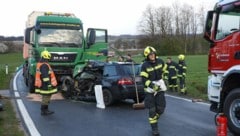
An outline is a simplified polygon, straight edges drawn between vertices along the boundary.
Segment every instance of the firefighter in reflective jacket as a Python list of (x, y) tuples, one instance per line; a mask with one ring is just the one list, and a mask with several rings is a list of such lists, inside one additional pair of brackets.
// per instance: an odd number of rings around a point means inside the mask
[[(158, 120), (161, 114), (164, 112), (166, 104), (165, 97), (165, 92), (161, 88), (156, 82), (161, 81), (162, 81), (163, 73), (166, 69), (166, 65), (163, 60), (156, 57), (156, 51), (153, 47), (149, 46), (147, 46), (144, 50), (144, 57), (146, 58), (142, 65), (141, 69), (141, 73), (142, 81), (144, 85), (144, 89), (146, 94), (145, 97), (145, 107), (149, 109), (149, 122), (151, 126), (152, 130), (152, 134), (155, 136), (159, 136), (158, 125)], [(165, 83), (164, 85), (166, 89)]]
[(48, 106), (50, 102), (51, 95), (57, 92), (57, 83), (55, 75), (51, 68), (52, 67), (48, 64), (48, 60), (51, 58), (51, 54), (46, 50), (43, 50), (45, 51), (41, 52), (41, 57), (40, 61), (37, 64), (36, 68), (35, 83), (35, 91), (36, 93), (40, 93), (42, 95), (41, 110), (41, 115), (49, 115), (54, 113), (53, 111), (49, 111), (48, 108)]
[(167, 77), (168, 83), (169, 92), (170, 91), (176, 91), (176, 92), (178, 91), (177, 78), (177, 74), (178, 64), (174, 61), (170, 58), (172, 57), (168, 57), (167, 60), (166, 65), (167, 63), (167, 71), (165, 73)]
[(185, 94), (187, 93), (186, 90), (185, 80), (186, 76), (187, 67), (185, 61), (185, 56), (182, 54), (181, 53), (178, 57), (179, 61), (178, 66), (178, 75), (180, 87), (180, 93)]

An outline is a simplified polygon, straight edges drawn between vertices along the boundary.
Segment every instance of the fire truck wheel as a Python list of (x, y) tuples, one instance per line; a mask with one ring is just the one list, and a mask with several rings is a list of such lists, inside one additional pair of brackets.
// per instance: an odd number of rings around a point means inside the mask
[(224, 107), (224, 112), (227, 117), (228, 121), (228, 127), (231, 132), (236, 135), (240, 135), (240, 88), (235, 88), (237, 89), (234, 89), (230, 92), (225, 100)]

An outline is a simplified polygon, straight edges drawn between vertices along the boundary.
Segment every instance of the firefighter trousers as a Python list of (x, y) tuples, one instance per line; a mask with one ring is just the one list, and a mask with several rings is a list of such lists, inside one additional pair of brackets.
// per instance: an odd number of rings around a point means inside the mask
[(187, 92), (186, 91), (185, 81), (185, 77), (179, 77), (179, 82), (180, 86), (178, 87), (180, 87), (180, 91), (183, 93)]
[(145, 107), (149, 109), (149, 118), (154, 118), (156, 115), (159, 116), (164, 112), (166, 106), (165, 93), (166, 92), (161, 91), (159, 92), (155, 95), (152, 93), (146, 93), (145, 100)]
[(44, 105), (48, 105), (50, 103), (51, 95), (52, 94), (48, 94), (46, 95), (45, 93), (43, 96), (42, 94), (42, 99), (41, 104)]

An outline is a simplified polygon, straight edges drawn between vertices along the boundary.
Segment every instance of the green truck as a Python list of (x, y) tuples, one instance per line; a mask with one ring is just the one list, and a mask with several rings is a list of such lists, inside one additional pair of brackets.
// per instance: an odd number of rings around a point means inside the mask
[(34, 11), (29, 15), (26, 23), (26, 27), (24, 35), (23, 56), (25, 61), (23, 65), (23, 75), (25, 84), (28, 86), (30, 93), (34, 93), (35, 88), (34, 85), (35, 80), (36, 64), (40, 58), (40, 53), (44, 50), (48, 50), (51, 54), (50, 64), (55, 72), (59, 84), (67, 78), (73, 78), (81, 71), (85, 64), (89, 60), (105, 60), (108, 54), (108, 35), (106, 29), (92, 28), (88, 28), (85, 34), (83, 27), (83, 22), (73, 14), (69, 13), (64, 13), (44, 12)]

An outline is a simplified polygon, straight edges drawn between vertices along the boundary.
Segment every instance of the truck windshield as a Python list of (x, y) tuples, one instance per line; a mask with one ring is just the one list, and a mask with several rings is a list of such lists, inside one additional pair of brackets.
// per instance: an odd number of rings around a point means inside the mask
[(239, 31), (240, 27), (240, 13), (234, 12), (229, 12), (222, 14), (221, 12), (219, 15), (218, 24), (216, 35), (216, 40), (218, 40), (222, 39), (231, 34), (234, 32)]
[(41, 29), (41, 33), (38, 36), (38, 38), (39, 46), (44, 47), (72, 47), (74, 48), (79, 47), (77, 48), (82, 47), (82, 31), (80, 30), (55, 29), (47, 29), (43, 28), (45, 29)]

